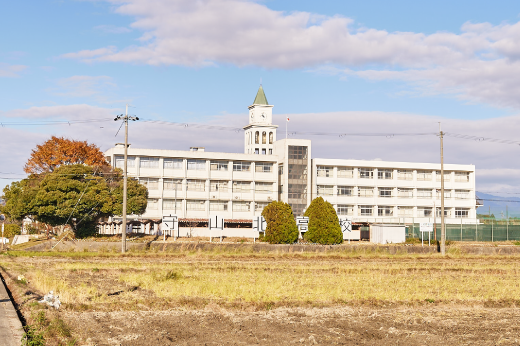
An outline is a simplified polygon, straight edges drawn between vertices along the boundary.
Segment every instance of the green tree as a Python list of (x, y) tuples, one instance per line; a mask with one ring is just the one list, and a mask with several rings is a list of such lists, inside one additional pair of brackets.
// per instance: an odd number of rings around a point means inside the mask
[(267, 223), (264, 240), (272, 244), (291, 244), (296, 242), (298, 238), (298, 229), (293, 214), (291, 206), (285, 202), (273, 201), (266, 206), (262, 211), (262, 215), (265, 219)]
[(318, 197), (313, 200), (303, 215), (309, 217), (308, 231), (304, 235), (304, 239), (312, 243), (327, 244), (338, 244), (343, 242), (343, 236), (337, 215), (332, 205), (328, 202), (324, 201), (322, 197)]
[[(80, 164), (75, 165), (63, 165), (57, 168), (52, 172), (33, 176), (18, 183), (14, 183), (4, 189), (6, 204), (4, 211), (11, 217), (19, 220), (28, 215), (32, 215), (36, 220), (54, 226), (69, 224), (79, 237), (87, 236), (95, 232), (95, 223), (101, 217), (120, 215), (122, 211), (122, 195), (123, 181), (119, 170), (113, 171), (109, 168), (94, 168)], [(140, 184), (135, 179), (128, 179), (128, 214), (142, 214), (146, 208), (148, 193), (146, 187)]]

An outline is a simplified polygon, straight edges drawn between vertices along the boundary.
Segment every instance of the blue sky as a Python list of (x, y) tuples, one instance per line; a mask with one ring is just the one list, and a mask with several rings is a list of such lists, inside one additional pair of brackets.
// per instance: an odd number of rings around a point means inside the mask
[[(520, 70), (520, 4), (516, 1), (336, 1), (146, 0), (68, 1), (4, 1), (0, 17), (0, 28), (3, 33), (0, 48), (0, 121), (7, 123), (16, 121), (30, 123), (39, 120), (67, 120), (105, 118), (122, 112), (126, 102), (132, 105), (131, 112), (142, 118), (178, 122), (218, 123), (229, 126), (245, 126), (247, 106), (252, 102), (261, 79), (278, 121), (291, 114), (291, 129), (307, 132), (317, 118), (322, 131), (336, 132), (340, 128), (354, 132), (409, 132), (436, 131), (440, 120), (447, 132), (514, 140), (520, 126), (518, 117), (520, 82), (515, 78)], [(520, 193), (520, 165), (510, 158), (517, 156), (517, 146), (447, 139), (447, 162), (475, 164), (480, 172), (476, 187), (487, 192)], [(117, 123), (91, 126), (4, 126), (1, 154), (0, 172), (21, 174), (23, 165), (33, 147), (53, 134), (92, 141), (105, 150), (116, 140)], [(348, 158), (438, 162), (437, 139), (415, 139), (388, 145), (382, 140), (339, 142), (335, 139), (314, 139), (315, 155)], [(240, 135), (210, 134), (200, 131), (179, 133), (173, 127), (164, 133), (134, 138), (135, 146), (184, 149), (192, 144), (203, 144), (213, 151), (242, 151)], [(139, 131), (155, 131), (151, 124), (134, 124)], [(202, 137), (197, 143), (188, 143), (195, 137)], [(0, 183), (10, 182), (0, 175)]]

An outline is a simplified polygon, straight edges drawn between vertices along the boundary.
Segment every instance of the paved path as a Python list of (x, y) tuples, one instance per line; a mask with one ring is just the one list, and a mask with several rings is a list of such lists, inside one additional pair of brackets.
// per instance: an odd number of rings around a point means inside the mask
[(3, 346), (20, 346), (23, 333), (22, 326), (15, 309), (8, 295), (5, 287), (5, 283), (2, 281), (0, 284), (0, 344)]

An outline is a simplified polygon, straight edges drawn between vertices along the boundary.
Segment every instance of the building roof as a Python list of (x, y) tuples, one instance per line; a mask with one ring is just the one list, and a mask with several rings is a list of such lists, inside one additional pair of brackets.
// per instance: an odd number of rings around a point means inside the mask
[(268, 102), (265, 95), (262, 85), (260, 85), (257, 94), (253, 103), (253, 104), (264, 105), (268, 105)]

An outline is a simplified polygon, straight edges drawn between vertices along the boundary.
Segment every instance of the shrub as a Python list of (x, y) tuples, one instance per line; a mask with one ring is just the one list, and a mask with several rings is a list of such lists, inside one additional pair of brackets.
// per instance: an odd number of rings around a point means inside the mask
[(262, 215), (265, 219), (267, 223), (264, 240), (272, 244), (291, 244), (296, 242), (298, 238), (298, 229), (293, 214), (292, 209), (289, 204), (277, 201), (273, 201), (264, 208)]
[(13, 237), (16, 235), (20, 235), (21, 233), (21, 227), (15, 224), (5, 224), (4, 227), (4, 237), (9, 238)]
[(328, 202), (324, 201), (322, 197), (318, 197), (313, 200), (303, 215), (309, 217), (308, 231), (304, 235), (304, 239), (312, 243), (327, 244), (338, 244), (343, 242), (343, 236), (337, 215), (332, 205)]

